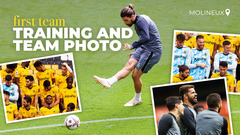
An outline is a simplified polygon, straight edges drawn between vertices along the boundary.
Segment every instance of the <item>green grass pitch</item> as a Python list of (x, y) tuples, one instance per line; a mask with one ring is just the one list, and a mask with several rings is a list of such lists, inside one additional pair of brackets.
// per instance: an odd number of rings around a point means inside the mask
[[(155, 85), (166, 84), (170, 82), (171, 61), (173, 41), (173, 30), (184, 30), (239, 34), (239, 8), (240, 4), (237, 0), (233, 1), (216, 0), (212, 1), (205, 0), (193, 2), (194, 1), (187, 1), (171, 0), (167, 1), (153, 0), (141, 0), (131, 1), (123, 0), (119, 1), (107, 0), (103, 1), (99, 0), (94, 0), (90, 1), (84, 0), (48, 0), (44, 1), (30, 0), (10, 0), (6, 1), (0, 1), (0, 12), (1, 16), (0, 21), (0, 48), (0, 63), (9, 62), (58, 54), (67, 53), (63, 51), (63, 46), (60, 47), (59, 51), (39, 52), (31, 52), (15, 51), (16, 47), (12, 42), (15, 38), (15, 34), (12, 29), (13, 27), (13, 17), (18, 14), (23, 18), (61, 18), (66, 20), (66, 27), (91, 27), (95, 33), (102, 27), (109, 28), (126, 27), (119, 16), (121, 9), (130, 3), (134, 4), (137, 14), (146, 14), (155, 22), (159, 30), (163, 47), (163, 54), (159, 63), (147, 74), (142, 76), (143, 86), (142, 98), (143, 102), (141, 105), (127, 108), (122, 106), (134, 97), (134, 88), (131, 76), (115, 84), (109, 89), (104, 89), (93, 81), (93, 75), (96, 75), (107, 78), (112, 76), (125, 65), (128, 60), (128, 54), (132, 51), (123, 51), (113, 52), (108, 49), (105, 53), (100, 50), (95, 52), (85, 51), (86, 52), (70, 50), (69, 52), (73, 52), (82, 108), (83, 112), (75, 114), (83, 121), (103, 120), (105, 119), (134, 117), (149, 116), (153, 116), (152, 104), (150, 90), (150, 86)], [(1, 134), (98, 134), (155, 134), (154, 118), (148, 118), (144, 119), (138, 119), (93, 123), (83, 123), (76, 131), (70, 131), (63, 126), (47, 128), (18, 131), (3, 133)], [(15, 123), (6, 124), (3, 109), (2, 96), (0, 96), (0, 131), (14, 129), (36, 126), (43, 126), (63, 123), (66, 115), (52, 117)], [(229, 7), (231, 10), (230, 16), (189, 16), (189, 10), (224, 10)], [(235, 95), (230, 95), (230, 104), (233, 111), (238, 111), (239, 96)], [(236, 127), (239, 123), (238, 119), (240, 114), (236, 113), (232, 113), (233, 128), (234, 134), (240, 134), (240, 130)], [(138, 39), (135, 30), (132, 39), (124, 39), (120, 41), (123, 43), (132, 43)]]

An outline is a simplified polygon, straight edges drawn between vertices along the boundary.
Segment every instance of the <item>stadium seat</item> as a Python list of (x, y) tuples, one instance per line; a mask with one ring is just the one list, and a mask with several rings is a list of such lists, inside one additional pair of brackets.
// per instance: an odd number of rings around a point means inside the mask
[(41, 59), (39, 60), (43, 63), (41, 64), (48, 64), (48, 63), (47, 59)]
[(52, 67), (53, 71), (54, 70), (60, 69), (59, 68), (57, 64), (53, 64)]
[(53, 58), (48, 58), (46, 59), (48, 64), (53, 64), (54, 62)]
[(6, 65), (2, 65), (2, 70), (5, 69), (6, 69)]
[(49, 64), (47, 64), (43, 66), (47, 69), (51, 69), (53, 67)]

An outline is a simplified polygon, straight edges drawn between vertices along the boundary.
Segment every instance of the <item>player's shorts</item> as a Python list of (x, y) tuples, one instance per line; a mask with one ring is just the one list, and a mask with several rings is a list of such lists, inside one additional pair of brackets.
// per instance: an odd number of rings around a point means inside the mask
[(152, 52), (147, 50), (140, 47), (139, 48), (138, 47), (132, 55), (131, 58), (138, 60), (138, 62), (135, 66), (139, 72), (139, 70), (142, 70), (143, 73), (147, 73), (155, 64), (159, 62), (160, 59), (162, 54), (161, 50), (158, 52)]

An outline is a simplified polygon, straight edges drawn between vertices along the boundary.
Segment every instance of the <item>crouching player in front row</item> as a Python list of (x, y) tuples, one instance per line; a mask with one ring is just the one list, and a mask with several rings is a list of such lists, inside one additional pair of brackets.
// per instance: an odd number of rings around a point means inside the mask
[(59, 106), (52, 106), (53, 100), (52, 96), (50, 95), (49, 95), (45, 98), (46, 104), (45, 103), (46, 106), (41, 107), (40, 110), (40, 115), (43, 116), (55, 114), (57, 114), (61, 111), (59, 111)]
[(39, 115), (38, 110), (34, 107), (31, 105), (32, 100), (30, 96), (26, 96), (24, 97), (22, 103), (23, 101), (23, 105), (19, 110), (20, 114), (20, 118), (23, 119), (27, 118), (38, 117)]
[(19, 115), (17, 107), (17, 105), (9, 101), (9, 99), (10, 93), (7, 91), (3, 91), (4, 93), (5, 107), (6, 107), (7, 117), (8, 121), (17, 120), (19, 119)]

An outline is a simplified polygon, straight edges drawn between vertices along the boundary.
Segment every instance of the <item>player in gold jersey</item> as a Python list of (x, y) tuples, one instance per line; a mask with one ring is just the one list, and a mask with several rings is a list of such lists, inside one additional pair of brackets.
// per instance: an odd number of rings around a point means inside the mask
[(235, 86), (236, 86), (235, 84), (235, 80), (234, 76), (228, 73), (227, 74), (228, 67), (228, 63), (224, 61), (221, 61), (219, 65), (219, 71), (221, 72), (215, 73), (212, 75), (212, 78), (225, 77), (226, 77), (227, 83), (228, 92), (234, 92)]
[(17, 105), (13, 103), (9, 102), (9, 98), (10, 94), (8, 91), (3, 91), (4, 95), (5, 105), (7, 115), (7, 119), (8, 121), (17, 120), (19, 119), (19, 115), (17, 107)]
[(61, 92), (61, 97), (62, 97), (60, 101), (60, 104), (64, 111), (66, 109), (68, 104), (71, 103), (75, 103), (73, 104), (77, 107), (75, 108), (79, 108), (78, 103), (78, 97), (76, 87), (74, 87), (72, 86), (73, 82), (73, 78), (72, 77), (68, 77), (66, 80), (67, 84), (67, 88), (66, 86)]
[(219, 36), (219, 43), (216, 47), (215, 45), (214, 52), (216, 52), (216, 54), (218, 50), (218, 53), (223, 52), (224, 51), (223, 46), (223, 42), (225, 41), (229, 41), (231, 44), (231, 52), (234, 53), (235, 53), (236, 45), (236, 40), (233, 36), (223, 35), (224, 36)]
[(56, 82), (55, 83), (57, 87), (58, 85), (60, 92), (63, 88), (67, 87), (66, 79), (71, 76), (72, 77), (74, 77), (73, 71), (72, 70), (68, 65), (67, 63), (63, 63), (62, 66), (62, 74), (57, 76), (56, 77)]
[(240, 79), (240, 48), (239, 50), (240, 44), (240, 36), (237, 36), (236, 39), (236, 47), (235, 54), (237, 55), (238, 59), (238, 61), (236, 71), (236, 80), (239, 81)]
[(31, 98), (31, 105), (37, 108), (39, 93), (40, 95), (40, 90), (38, 85), (36, 84), (34, 84), (34, 79), (32, 75), (30, 75), (25, 78), (26, 85), (23, 87), (22, 92), (22, 102), (25, 96), (30, 96)]
[(19, 86), (20, 90), (22, 89), (25, 84), (25, 77), (29, 75), (28, 71), (27, 67), (28, 68), (30, 61), (25, 61), (27, 62), (22, 62), (21, 65), (18, 65), (15, 71), (15, 83)]
[(49, 105), (49, 104), (46, 103), (45, 99), (48, 95), (52, 95), (51, 96), (53, 100), (52, 104), (50, 104), (50, 108), (51, 107), (52, 107), (56, 106), (59, 107), (60, 97), (60, 95), (58, 87), (54, 85), (51, 85), (50, 81), (46, 80), (45, 80), (43, 84), (44, 85), (44, 89), (45, 90), (41, 91), (41, 102), (43, 106), (48, 107)]
[(75, 105), (73, 103), (69, 103), (67, 106), (67, 109), (64, 110), (63, 113), (66, 112), (77, 111), (77, 109), (75, 109)]
[(6, 67), (8, 68), (1, 70), (1, 75), (2, 83), (6, 82), (5, 81), (6, 74), (7, 75), (11, 75), (13, 80), (14, 80), (15, 74), (14, 72), (17, 67), (17, 64), (8, 64)]
[(193, 81), (193, 79), (190, 75), (189, 77), (189, 69), (186, 65), (183, 65), (179, 66), (179, 74), (174, 75), (172, 79), (172, 83), (175, 83), (189, 81)]
[(57, 114), (61, 111), (59, 111), (59, 107), (55, 106), (51, 106), (53, 103), (53, 99), (51, 95), (48, 95), (45, 100), (46, 100), (46, 102), (47, 106), (44, 106), (40, 108), (40, 115), (43, 116), (55, 114)]
[(54, 84), (55, 82), (55, 74), (53, 70), (51, 69), (46, 69), (42, 63), (41, 61), (36, 61), (34, 64), (34, 66), (38, 72), (37, 72), (36, 76), (38, 81), (38, 85), (40, 86), (40, 90), (43, 90), (44, 89), (43, 84), (43, 83), (45, 80), (49, 80), (51, 84)]
[(23, 105), (19, 110), (20, 114), (20, 118), (23, 119), (35, 117), (38, 117), (39, 115), (38, 111), (35, 107), (31, 106), (31, 102), (32, 100), (30, 96), (25, 96), (23, 99)]
[(185, 36), (185, 40), (184, 45), (192, 49), (193, 48), (197, 46), (196, 43), (196, 39), (193, 35), (193, 33), (186, 33), (184, 34)]

